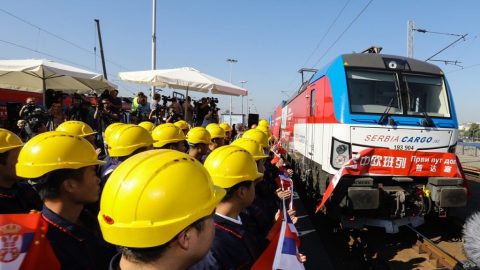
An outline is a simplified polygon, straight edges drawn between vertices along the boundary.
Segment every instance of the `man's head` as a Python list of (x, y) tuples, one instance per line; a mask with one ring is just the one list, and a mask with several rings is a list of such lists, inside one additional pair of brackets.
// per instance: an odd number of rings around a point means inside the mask
[(210, 143), (209, 147), (212, 151), (219, 147), (223, 146), (225, 143), (225, 130), (221, 128), (218, 124), (209, 124), (206, 128), (209, 133), (210, 133), (211, 139), (212, 142)]
[(20, 179), (16, 174), (15, 169), (15, 164), (17, 161), (20, 150), (24, 144), (21, 140), (17, 135), (10, 131), (5, 129), (0, 129), (0, 186), (8, 188), (12, 186), (16, 182)]
[(161, 97), (161, 95), (157, 93), (155, 93), (153, 97), (153, 100), (158, 101), (160, 101)]
[(24, 128), (26, 124), (26, 120), (22, 119), (21, 119), (17, 121), (17, 126), (19, 129), (23, 129)]
[(184, 120), (180, 120), (176, 122), (175, 121), (174, 125), (181, 129), (185, 135), (186, 136), (189, 130), (189, 126), (187, 122)]
[(113, 98), (116, 98), (118, 95), (119, 91), (115, 89), (112, 89), (109, 94), (111, 94), (109, 95)]
[(24, 146), (20, 152), (16, 166), (16, 171), (18, 176), (31, 179), (39, 183), (39, 192), (45, 201), (54, 199), (67, 200), (74, 203), (81, 204), (93, 203), (98, 200), (100, 191), (99, 180), (95, 173), (97, 165), (104, 164), (104, 162), (97, 159), (97, 155), (95, 150), (89, 142), (82, 138), (68, 133), (56, 131), (53, 131), (44, 133), (33, 138)]
[(201, 127), (193, 127), (187, 134), (186, 139), (190, 147), (189, 148), (189, 155), (200, 161), (202, 157), (203, 156), (207, 154), (208, 150), (208, 146), (211, 142), (211, 138), (210, 134), (205, 128)]
[(33, 97), (28, 97), (26, 100), (26, 104), (29, 105), (36, 105), (36, 99)]
[(103, 190), (98, 218), (104, 239), (108, 242), (118, 246), (122, 254), (122, 260), (139, 265), (153, 264), (165, 258), (175, 257), (177, 261), (185, 268), (193, 264), (205, 256), (209, 249), (214, 237), (214, 231), (212, 215), (217, 204), (225, 194), (224, 190), (214, 186), (208, 173), (199, 162), (185, 154), (174, 150), (151, 150), (134, 156), (124, 162), (112, 173)]
[(95, 135), (97, 132), (92, 129), (89, 125), (81, 121), (70, 120), (62, 123), (56, 128), (56, 131), (60, 131), (65, 132), (85, 138), (88, 141), (95, 147)]
[(108, 154), (112, 157), (116, 157), (122, 160), (126, 159), (131, 156), (135, 154), (152, 148), (153, 140), (151, 134), (147, 130), (140, 126), (131, 124), (124, 124), (114, 128), (108, 138)]
[(154, 141), (153, 146), (159, 149), (169, 149), (176, 150), (182, 152), (186, 151), (184, 142), (185, 140), (185, 136), (182, 130), (175, 125), (170, 123), (166, 123), (158, 126), (154, 129), (152, 133), (152, 137)]
[(101, 101), (101, 103), (104, 109), (108, 109), (106, 110), (110, 109), (110, 100), (107, 98), (103, 98)]
[(264, 164), (265, 160), (268, 156), (264, 153), (262, 146), (252, 139), (240, 138), (231, 143), (246, 150), (252, 155), (255, 160), (257, 164), (257, 167), (259, 172), (264, 173), (265, 169)]
[(248, 207), (253, 201), (255, 197), (255, 187), (254, 182), (262, 177), (262, 173), (258, 172), (256, 163), (252, 155), (244, 149), (238, 146), (229, 145), (218, 148), (211, 153), (210, 154), (205, 161), (204, 166), (210, 174), (215, 185), (217, 185), (227, 190), (227, 194), (222, 202), (229, 202), (236, 204), (238, 208), (242, 209)]

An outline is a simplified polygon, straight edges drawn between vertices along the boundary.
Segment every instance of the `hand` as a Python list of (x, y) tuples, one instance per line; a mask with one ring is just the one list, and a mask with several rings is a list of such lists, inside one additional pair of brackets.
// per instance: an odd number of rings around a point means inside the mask
[(289, 190), (283, 190), (280, 188), (279, 187), (276, 191), (276, 193), (277, 197), (278, 197), (283, 200), (286, 199), (290, 198), (291, 196), (291, 191)]
[(298, 221), (298, 217), (296, 215), (296, 210), (292, 209), (288, 210), (287, 212), (290, 217), (290, 220), (291, 218), (293, 224), (296, 224)]
[(290, 178), (292, 177), (294, 173), (292, 169), (287, 169), (287, 173)]
[(303, 254), (299, 252), (297, 254), (297, 260), (301, 263), (305, 263), (307, 259), (307, 257)]

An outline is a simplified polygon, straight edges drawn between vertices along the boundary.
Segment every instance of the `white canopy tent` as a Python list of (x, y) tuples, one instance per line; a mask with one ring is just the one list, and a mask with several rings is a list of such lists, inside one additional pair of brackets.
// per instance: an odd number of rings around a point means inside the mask
[(88, 93), (95, 92), (107, 89), (113, 89), (117, 86), (105, 79), (103, 75), (71, 66), (58, 63), (44, 59), (28, 59), (24, 60), (0, 60), (0, 88), (39, 93), (44, 93), (46, 89), (60, 90), (66, 93)]
[(126, 72), (120, 72), (119, 77), (121, 80), (146, 84), (153, 86), (187, 90), (187, 96), (189, 91), (194, 91), (206, 93), (235, 96), (244, 96), (248, 94), (247, 90), (217, 78), (203, 73), (191, 67), (182, 67), (173, 69), (153, 70)]
[[(246, 89), (239, 87), (210, 75), (205, 74), (191, 67), (181, 67), (181, 68), (157, 70), (136, 71), (130, 72), (120, 72), (119, 77), (121, 80), (146, 84), (151, 86), (164, 87), (175, 89), (181, 89), (186, 90), (186, 96), (188, 96), (188, 92), (191, 91), (216, 94), (234, 96), (244, 96), (248, 95), (248, 91)], [(230, 103), (230, 116), (232, 113), (231, 101)], [(152, 98), (153, 96), (153, 88), (152, 90)]]

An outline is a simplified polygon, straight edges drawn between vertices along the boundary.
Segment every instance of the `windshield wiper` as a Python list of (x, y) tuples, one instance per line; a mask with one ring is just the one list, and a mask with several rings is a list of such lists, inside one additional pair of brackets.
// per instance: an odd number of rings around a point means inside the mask
[(389, 119), (389, 112), (393, 104), (394, 98), (395, 100), (395, 96), (393, 96), (389, 102), (389, 103), (386, 109), (378, 121), (379, 124), (383, 125), (385, 121)]
[(421, 121), (422, 126), (427, 127), (435, 127), (435, 124), (432, 119), (428, 114), (421, 103), (419, 102), (418, 101), (418, 106), (421, 108), (422, 112), (422, 113), (424, 117), (423, 121)]

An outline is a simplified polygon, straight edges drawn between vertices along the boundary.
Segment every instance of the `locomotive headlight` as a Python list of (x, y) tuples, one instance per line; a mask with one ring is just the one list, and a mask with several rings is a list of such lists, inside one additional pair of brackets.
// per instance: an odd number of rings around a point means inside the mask
[(349, 160), (351, 156), (350, 145), (349, 143), (343, 142), (333, 138), (331, 156), (331, 164), (333, 168), (339, 169)]
[(341, 154), (345, 153), (348, 148), (345, 144), (341, 144), (336, 147), (336, 151), (338, 155), (343, 155)]

